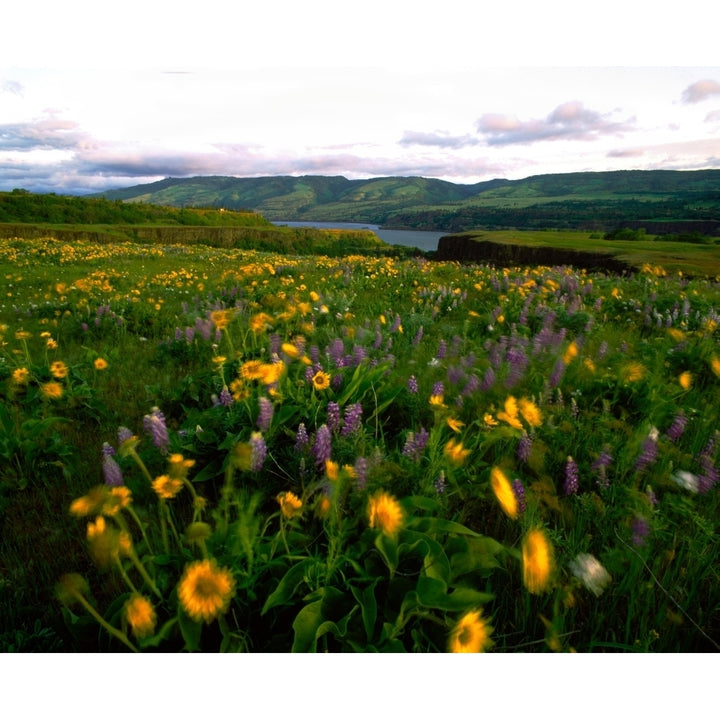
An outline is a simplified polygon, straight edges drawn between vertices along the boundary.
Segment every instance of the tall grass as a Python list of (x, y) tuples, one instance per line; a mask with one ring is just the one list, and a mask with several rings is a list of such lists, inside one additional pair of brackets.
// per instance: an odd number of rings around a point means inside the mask
[(720, 358), (717, 346), (719, 288), (715, 282), (666, 274), (657, 266), (624, 278), (551, 267), (501, 269), (393, 258), (302, 256), (204, 247), (60, 243), (48, 238), (0, 243), (3, 402), (0, 426), (2, 529), (0, 604), (3, 648), (15, 650), (445, 651), (450, 650), (626, 652), (715, 651), (720, 643), (716, 470)]

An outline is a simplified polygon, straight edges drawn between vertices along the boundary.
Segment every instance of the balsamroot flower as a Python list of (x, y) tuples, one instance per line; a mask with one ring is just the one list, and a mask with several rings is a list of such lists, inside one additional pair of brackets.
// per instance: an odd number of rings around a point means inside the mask
[(153, 489), (160, 498), (165, 499), (172, 499), (179, 493), (183, 486), (182, 480), (178, 478), (172, 478), (168, 475), (161, 475), (154, 480), (152, 484)]
[(516, 496), (511, 483), (499, 467), (493, 467), (490, 474), (490, 481), (493, 492), (504, 513), (512, 519), (516, 519), (518, 514), (518, 504)]
[(519, 409), (520, 413), (530, 427), (540, 427), (542, 423), (542, 413), (536, 404), (526, 398), (522, 398), (519, 402)]
[(482, 609), (466, 612), (456, 624), (450, 634), (448, 644), (449, 651), (453, 653), (478, 653), (483, 652), (493, 644), (490, 635), (493, 629), (482, 616)]
[(126, 601), (124, 607), (125, 617), (129, 625), (134, 636), (139, 639), (152, 635), (155, 629), (157, 617), (154, 607), (148, 598), (139, 594), (135, 593)]
[(531, 594), (540, 594), (546, 591), (549, 587), (554, 567), (554, 551), (551, 543), (542, 529), (536, 528), (527, 532), (522, 541), (522, 557), (523, 583)]
[(62, 398), (63, 394), (63, 388), (61, 384), (55, 381), (51, 381), (43, 384), (40, 388), (41, 395), (46, 399), (50, 399), (53, 400)]
[(518, 404), (516, 398), (512, 396), (509, 396), (504, 403), (504, 410), (496, 414), (498, 419), (507, 423), (512, 427), (520, 430), (524, 429), (518, 415)]
[(390, 536), (395, 535), (402, 526), (404, 518), (403, 510), (397, 500), (391, 495), (384, 491), (379, 491), (369, 500), (368, 511), (369, 526), (373, 529), (378, 529), (384, 534)]
[(50, 371), (54, 378), (59, 379), (65, 378), (68, 373), (68, 369), (66, 365), (61, 361), (54, 361), (50, 366)]
[(275, 497), (280, 506), (283, 516), (289, 519), (296, 517), (302, 514), (302, 502), (299, 497), (290, 491), (280, 493)]
[(444, 449), (444, 453), (451, 463), (458, 466), (463, 464), (471, 452), (469, 449), (464, 448), (463, 444), (452, 439), (449, 439), (445, 445)]
[(330, 385), (330, 376), (323, 371), (319, 371), (312, 376), (312, 382), (314, 389), (319, 391), (326, 390)]
[(30, 378), (30, 373), (28, 369), (24, 367), (14, 369), (12, 374), (13, 382), (19, 385), (23, 385), (28, 383)]
[(209, 623), (227, 610), (234, 593), (235, 581), (230, 570), (218, 567), (215, 559), (207, 559), (189, 563), (186, 567), (178, 586), (178, 598), (183, 609), (189, 617), (197, 622), (203, 621)]

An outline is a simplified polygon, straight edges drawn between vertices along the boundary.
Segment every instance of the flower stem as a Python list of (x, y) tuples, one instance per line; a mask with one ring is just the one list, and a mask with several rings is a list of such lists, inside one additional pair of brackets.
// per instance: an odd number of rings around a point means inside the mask
[(119, 640), (133, 652), (138, 653), (139, 651), (130, 641), (127, 637), (126, 634), (116, 629), (106, 621), (99, 614), (80, 593), (76, 592), (71, 593), (95, 620), (111, 635)]

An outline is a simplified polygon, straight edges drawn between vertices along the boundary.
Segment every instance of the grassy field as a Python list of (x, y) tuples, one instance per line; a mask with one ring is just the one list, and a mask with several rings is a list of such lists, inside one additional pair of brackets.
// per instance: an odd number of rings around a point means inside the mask
[[(720, 287), (715, 280), (667, 272), (646, 256), (643, 271), (623, 278), (560, 267), (493, 268), (411, 258), (282, 254), (237, 248), (17, 239), (0, 241), (0, 393), (0, 647), (5, 651), (58, 651), (441, 652), (644, 652), (717, 651), (720, 646), (720, 584), (718, 576), (717, 433), (720, 403)], [(546, 239), (582, 244), (582, 237), (551, 237)]]
[(463, 236), (498, 243), (606, 253), (639, 270), (645, 265), (660, 266), (669, 274), (681, 273), (697, 277), (720, 278), (720, 245), (712, 244), (697, 244), (665, 241), (661, 238), (638, 241), (606, 240), (599, 234), (595, 233), (570, 231), (533, 231), (498, 230), (462, 233)]

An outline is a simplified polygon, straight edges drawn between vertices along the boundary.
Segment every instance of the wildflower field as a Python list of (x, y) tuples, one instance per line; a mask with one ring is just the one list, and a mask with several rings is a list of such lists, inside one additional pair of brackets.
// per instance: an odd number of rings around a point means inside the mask
[(651, 267), (625, 278), (562, 267), (495, 268), (414, 258), (298, 256), (196, 245), (102, 244), (14, 239), (0, 240), (0, 524), (0, 648), (5, 651), (90, 652), (156, 651), (341, 652), (648, 652), (717, 651), (720, 645), (720, 589), (718, 557), (718, 410), (720, 406), (720, 284)]

